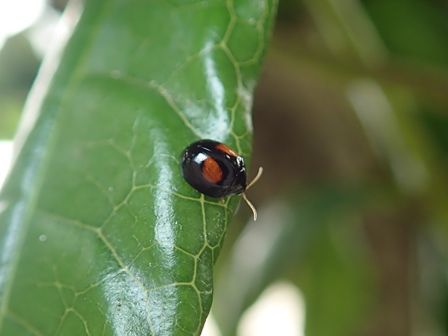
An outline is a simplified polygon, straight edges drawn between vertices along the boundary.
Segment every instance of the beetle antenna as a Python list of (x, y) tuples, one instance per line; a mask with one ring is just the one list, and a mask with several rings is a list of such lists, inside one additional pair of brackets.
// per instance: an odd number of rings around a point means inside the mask
[(255, 222), (257, 218), (257, 213), (256, 209), (253, 204), (249, 201), (245, 193), (242, 193), (242, 196), (245, 201), (252, 211), (253, 213), (253, 218)]
[(263, 172), (263, 167), (260, 166), (256, 175), (252, 180), (247, 186), (245, 190), (247, 190), (255, 184), (260, 178)]
[[(260, 166), (256, 175), (252, 180), (247, 186), (245, 190), (246, 191), (256, 183), (260, 178), (263, 172), (263, 167)], [(242, 193), (242, 196), (244, 200), (250, 208), (252, 210), (253, 214), (254, 221), (256, 221), (257, 217), (257, 213), (256, 209), (253, 204), (249, 201), (245, 193)]]

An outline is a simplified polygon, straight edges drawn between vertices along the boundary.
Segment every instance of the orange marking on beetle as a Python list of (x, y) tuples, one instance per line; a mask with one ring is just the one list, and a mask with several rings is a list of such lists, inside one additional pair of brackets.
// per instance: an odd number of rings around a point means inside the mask
[(202, 168), (202, 172), (205, 178), (210, 182), (214, 183), (218, 183), (222, 180), (223, 176), (223, 173), (221, 168), (215, 159), (208, 157), (203, 163)]
[(225, 153), (231, 156), (236, 157), (238, 156), (238, 154), (230, 148), (224, 144), (218, 144), (215, 148), (220, 151)]

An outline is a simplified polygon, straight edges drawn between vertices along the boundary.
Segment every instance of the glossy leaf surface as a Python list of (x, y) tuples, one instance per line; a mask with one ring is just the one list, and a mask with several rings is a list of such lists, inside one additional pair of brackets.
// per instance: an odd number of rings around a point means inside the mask
[(188, 144), (200, 138), (210, 138), (227, 143), (248, 159), (251, 137), (251, 97), (268, 37), (275, 6), (274, 1), (87, 1), (80, 20), (63, 53), (61, 61), (46, 91), (38, 81), (17, 141), (21, 149), (0, 198), (0, 335), (198, 335), (211, 306), (213, 267), (238, 198), (219, 200), (204, 197), (187, 185), (180, 174), (179, 155)]

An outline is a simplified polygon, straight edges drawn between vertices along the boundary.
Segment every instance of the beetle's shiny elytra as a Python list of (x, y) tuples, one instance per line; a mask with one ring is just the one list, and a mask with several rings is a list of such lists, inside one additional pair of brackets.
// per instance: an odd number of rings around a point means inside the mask
[(188, 146), (184, 151), (182, 157), (182, 172), (185, 179), (193, 188), (206, 195), (212, 197), (219, 198), (234, 194), (238, 194), (243, 193), (246, 189), (246, 170), (243, 158), (230, 148), (224, 144), (211, 140), (200, 140)]

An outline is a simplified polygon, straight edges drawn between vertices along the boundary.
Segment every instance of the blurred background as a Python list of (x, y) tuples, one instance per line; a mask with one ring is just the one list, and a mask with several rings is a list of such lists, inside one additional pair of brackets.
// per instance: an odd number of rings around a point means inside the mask
[[(255, 131), (253, 173), (260, 164), (266, 169), (263, 178), (249, 193), (259, 211), (259, 221), (251, 223), (249, 211), (243, 206), (230, 228), (216, 271), (214, 307), (203, 335), (349, 336), (448, 335), (448, 99), (448, 2), (442, 0), (281, 0), (276, 27), (254, 102)], [(24, 0), (0, 0), (0, 185), (11, 158), (11, 141), (18, 123), (25, 99), (49, 42), (63, 27), (55, 28), (66, 1)]]

